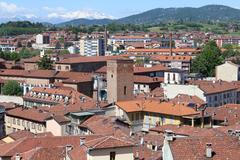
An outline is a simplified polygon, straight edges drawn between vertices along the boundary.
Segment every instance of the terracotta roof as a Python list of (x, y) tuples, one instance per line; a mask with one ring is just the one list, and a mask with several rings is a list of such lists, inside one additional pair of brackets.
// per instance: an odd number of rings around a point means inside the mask
[(40, 56), (36, 56), (34, 57), (21, 60), (25, 63), (38, 63), (36, 62), (40, 61), (41, 57)]
[(92, 149), (90, 150), (99, 149), (116, 148), (127, 147), (133, 147), (134, 145), (134, 144), (128, 141), (118, 138), (111, 136), (104, 136), (106, 137), (102, 137), (92, 140), (89, 141), (84, 144), (86, 147)]
[[(61, 87), (57, 88), (47, 88), (35, 87), (29, 92), (25, 95), (23, 97), (24, 100), (27, 101), (45, 102), (55, 104), (64, 104), (65, 102), (65, 97), (68, 97), (68, 102), (76, 103), (80, 102), (81, 99), (79, 99), (84, 97), (84, 101), (87, 102), (93, 101), (93, 99), (71, 88), (66, 87), (62, 88)], [(59, 95), (63, 96), (61, 100), (60, 98), (57, 100), (52, 98), (52, 95)], [(48, 94), (48, 97), (44, 96), (42, 97), (41, 95), (39, 98), (38, 94)], [(33, 94), (35, 91), (36, 95)]]
[(204, 101), (200, 98), (196, 96), (192, 96), (184, 94), (180, 94), (178, 95), (174, 98), (170, 100), (171, 102), (176, 103), (184, 103), (188, 105), (194, 104), (198, 106), (199, 107), (207, 103), (204, 102), (206, 101)]
[(36, 78), (34, 77), (39, 78), (45, 78), (50, 79), (48, 78), (53, 78), (57, 72), (53, 70), (31, 70), (29, 71), (25, 70), (21, 70), (7, 69), (4, 69), (0, 70), (0, 76), (4, 76), (19, 77), (27, 77)]
[(63, 79), (63, 83), (74, 83), (87, 82), (92, 81), (93, 75), (92, 73), (78, 72), (58, 72), (55, 76), (56, 79)]
[[(126, 51), (130, 53), (132, 52), (136, 53), (137, 52), (141, 52), (148, 53), (146, 52), (155, 53), (164, 53), (169, 52), (170, 54), (170, 49), (130, 49)], [(188, 52), (199, 52), (199, 50), (192, 48), (173, 48), (172, 51), (174, 53), (180, 53), (185, 52), (183, 53)]]
[(153, 100), (145, 100), (147, 101), (139, 100), (134, 100), (130, 101), (121, 101), (116, 103), (116, 105), (122, 109), (127, 112), (133, 112), (144, 111), (148, 112), (164, 114), (169, 115), (181, 116), (188, 115), (195, 115), (199, 113), (195, 111), (195, 110), (182, 104), (176, 104), (169, 102), (164, 102), (160, 103), (159, 101)]
[(200, 160), (207, 159), (209, 158), (206, 158), (206, 144), (207, 144), (211, 143), (213, 152), (213, 157), (209, 159), (214, 160), (224, 160), (229, 159), (234, 160), (238, 160), (240, 156), (240, 149), (239, 140), (226, 136), (214, 136), (212, 137), (201, 137), (187, 138), (183, 138), (177, 139), (172, 142), (170, 142), (170, 146), (174, 160), (184, 160), (182, 159), (191, 160)]
[(144, 36), (114, 36), (111, 38), (118, 39), (150, 39)]
[(233, 125), (239, 123), (240, 123), (240, 105), (238, 104), (226, 104), (226, 105), (218, 107), (207, 107), (205, 111), (208, 114), (213, 116), (212, 118), (215, 120), (222, 121), (222, 125)]
[[(66, 148), (61, 146), (59, 147), (46, 148), (38, 147), (33, 149), (22, 153), (19, 156), (24, 160), (41, 160), (45, 159), (50, 160), (65, 160), (66, 154)], [(11, 160), (15, 160), (16, 159), (15, 156), (17, 155), (14, 155), (11, 159)]]
[(106, 61), (111, 59), (122, 58), (122, 56), (93, 56), (89, 57), (77, 57), (65, 59), (61, 61), (55, 63), (58, 64), (69, 64), (84, 63), (99, 62), (106, 62)]
[(222, 92), (225, 92), (233, 90), (237, 90), (238, 88), (234, 83), (222, 81), (218, 81), (212, 82), (214, 81), (207, 81), (195, 80), (193, 81), (189, 81), (189, 84), (194, 85), (198, 85), (201, 90), (206, 94), (214, 94)]
[(168, 70), (168, 68), (162, 65), (155, 65), (151, 67), (134, 67), (134, 73), (140, 73), (155, 72), (164, 71)]
[(6, 110), (8, 110), (16, 108), (17, 106), (15, 103), (11, 102), (1, 102), (0, 105), (0, 107), (2, 107)]
[[(72, 159), (79, 159), (83, 160), (85, 156), (86, 158), (87, 153), (87, 149), (99, 149), (116, 148), (129, 147), (133, 147), (133, 144), (121, 138), (117, 138), (112, 136), (90, 135), (92, 136), (73, 136), (51, 137), (39, 137), (27, 138), (23, 139), (7, 144), (0, 144), (0, 156), (3, 157), (11, 157), (18, 153), (23, 156), (26, 152), (30, 152), (35, 149), (41, 148), (45, 148), (46, 151), (50, 151), (48, 152), (50, 153), (55, 150), (50, 150), (57, 147), (64, 147), (68, 145), (73, 146), (72, 151), (70, 151), (70, 155)], [(80, 141), (81, 137), (85, 139), (85, 145), (81, 146), (80, 145)], [(41, 156), (45, 157), (50, 154), (43, 152), (42, 152)], [(30, 158), (32, 154), (28, 154), (27, 158)], [(79, 153), (83, 154), (81, 156), (84, 156), (83, 157), (79, 157)], [(36, 155), (40, 154), (38, 153), (38, 151)]]
[(163, 61), (161, 62), (167, 61), (165, 62), (172, 61), (179, 61), (186, 62), (190, 62), (192, 58), (191, 56), (185, 56), (187, 55), (183, 56), (177, 55), (176, 56), (172, 56), (158, 55), (151, 55), (151, 58), (149, 59), (156, 61)]
[(6, 114), (7, 116), (16, 117), (24, 119), (38, 122), (42, 123), (46, 121), (45, 120), (49, 118), (50, 116), (51, 118), (51, 114), (40, 109), (30, 108), (32, 109), (24, 109), (20, 107), (18, 107), (18, 108), (7, 111)]
[[(159, 72), (168, 70), (168, 68), (162, 65), (155, 65), (151, 67), (134, 67), (134, 74), (140, 73), (144, 73)], [(107, 66), (104, 66), (95, 71), (97, 73), (106, 73), (107, 71)]]
[(114, 135), (118, 134), (125, 135), (129, 135), (130, 131), (128, 127), (129, 127), (128, 125), (122, 122), (121, 122), (114, 117), (110, 117), (102, 115), (94, 115), (89, 118), (81, 123), (80, 126), (81, 127), (87, 128), (89, 130), (94, 134), (109, 135)]
[(162, 83), (164, 80), (164, 78), (162, 77), (150, 77), (146, 76), (134, 75), (134, 83), (141, 83), (148, 84), (155, 83), (159, 83), (159, 87), (161, 82)]

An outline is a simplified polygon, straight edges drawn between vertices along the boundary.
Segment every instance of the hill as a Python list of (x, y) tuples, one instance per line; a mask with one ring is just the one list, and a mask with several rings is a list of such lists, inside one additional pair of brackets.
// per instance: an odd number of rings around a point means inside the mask
[(138, 14), (115, 20), (105, 19), (95, 19), (91, 20), (87, 19), (78, 19), (63, 23), (57, 25), (60, 26), (67, 26), (71, 25), (75, 26), (82, 25), (103, 25), (112, 23), (131, 24), (155, 24), (169, 22), (202, 22), (213, 21), (218, 22), (225, 21), (223, 22), (230, 21), (240, 21), (240, 10), (226, 6), (220, 5), (209, 5), (198, 8), (187, 7), (181, 8), (159, 8), (151, 10)]
[(56, 26), (60, 27), (67, 26), (72, 26), (87, 25), (104, 25), (109, 24), (114, 22), (114, 20), (108, 19), (86, 19), (80, 18), (82, 19), (77, 19), (66, 22), (61, 23), (56, 25)]

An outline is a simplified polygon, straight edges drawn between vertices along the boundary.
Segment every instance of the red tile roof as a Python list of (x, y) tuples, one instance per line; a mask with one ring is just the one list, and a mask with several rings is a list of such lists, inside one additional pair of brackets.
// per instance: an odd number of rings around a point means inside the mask
[(195, 81), (189, 81), (189, 84), (194, 85), (198, 85), (201, 90), (204, 91), (205, 94), (214, 94), (218, 93), (225, 92), (233, 90), (237, 90), (238, 88), (234, 83), (222, 81), (207, 81), (195, 80), (197, 81), (193, 80)]
[(159, 83), (159, 87), (161, 82), (162, 83), (164, 80), (164, 78), (162, 77), (150, 77), (146, 76), (134, 75), (134, 83), (139, 83), (148, 84), (155, 83)]
[(141, 100), (134, 100), (130, 101), (121, 101), (116, 103), (116, 105), (122, 109), (127, 112), (136, 112), (143, 111), (147, 112), (158, 113), (168, 115), (180, 116), (191, 115), (195, 115), (199, 113), (195, 111), (195, 110), (182, 104), (176, 104), (169, 102), (161, 102), (154, 100), (145, 100), (147, 101)]
[(44, 112), (43, 110), (39, 109), (32, 108), (30, 109), (24, 109), (20, 107), (18, 107), (18, 108), (7, 111), (6, 114), (8, 116), (20, 118), (24, 119), (38, 122), (42, 123), (46, 122), (44, 121), (52, 116), (51, 115), (49, 112)]
[[(177, 139), (172, 142), (170, 142), (170, 146), (174, 160), (184, 160), (182, 159), (189, 160), (201, 160), (205, 159), (218, 160), (224, 160), (229, 159), (234, 160), (238, 160), (240, 156), (240, 147), (239, 140), (236, 139), (231, 137), (225, 136), (214, 136), (212, 137), (203, 137), (185, 138), (181, 138)], [(212, 144), (213, 156), (212, 158), (206, 158), (206, 146), (207, 142)]]

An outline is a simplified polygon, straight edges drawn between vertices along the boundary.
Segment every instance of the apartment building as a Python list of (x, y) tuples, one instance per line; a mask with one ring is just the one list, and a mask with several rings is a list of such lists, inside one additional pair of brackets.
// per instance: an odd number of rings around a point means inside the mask
[(6, 134), (10, 134), (10, 133), (22, 130), (28, 130), (33, 133), (42, 133), (46, 132), (46, 120), (51, 117), (51, 114), (42, 110), (33, 108), (31, 109), (27, 109), (20, 107), (18, 107), (18, 108), (7, 111), (5, 117), (5, 128)]
[(11, 53), (16, 51), (16, 47), (14, 46), (8, 45), (0, 44), (0, 51), (6, 52), (10, 52)]
[(53, 106), (58, 104), (62, 104), (75, 103), (79, 101), (89, 101), (93, 100), (89, 97), (83, 94), (82, 94), (75, 90), (71, 88), (66, 87), (60, 88), (45, 88), (35, 87), (25, 95), (23, 97), (24, 102), (24, 106), (32, 108), (33, 107), (40, 107), (49, 106), (47, 107)]
[(85, 56), (104, 56), (105, 54), (105, 44), (104, 39), (91, 39), (85, 38), (87, 39), (81, 39), (80, 42), (80, 46), (79, 44), (80, 50), (80, 55)]
[(178, 56), (180, 55), (175, 56), (171, 56), (157, 55), (152, 55), (150, 59), (150, 63), (155, 64), (160, 64), (166, 67), (171, 68), (175, 68), (187, 71), (188, 72), (190, 72), (190, 70), (192, 58), (191, 56)]
[(233, 83), (226, 82), (222, 81), (191, 81), (190, 83), (181, 85), (173, 84), (163, 84), (164, 94), (166, 99), (171, 99), (175, 97), (179, 94), (186, 94), (192, 96), (196, 96), (200, 98), (204, 101), (205, 101), (208, 107), (216, 107), (229, 103), (237, 103), (238, 97), (238, 87)]

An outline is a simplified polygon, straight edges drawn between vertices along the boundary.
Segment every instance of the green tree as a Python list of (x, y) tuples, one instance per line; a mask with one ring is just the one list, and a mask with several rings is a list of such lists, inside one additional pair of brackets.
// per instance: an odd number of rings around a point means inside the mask
[(55, 49), (61, 49), (61, 43), (59, 42), (57, 42), (55, 46)]
[(214, 76), (215, 72), (215, 67), (223, 63), (223, 59), (221, 55), (221, 51), (217, 46), (217, 44), (213, 41), (209, 41), (204, 47), (202, 53), (201, 53), (193, 60), (192, 67), (192, 72), (196, 73), (200, 73), (204, 76), (209, 77)]
[(52, 65), (53, 63), (50, 58), (46, 55), (44, 55), (42, 59), (38, 62), (38, 65), (39, 69), (48, 70), (52, 69)]
[(3, 89), (3, 94), (6, 95), (12, 95), (21, 96), (22, 94), (22, 89), (17, 81), (9, 80), (11, 81), (8, 81), (4, 84)]

